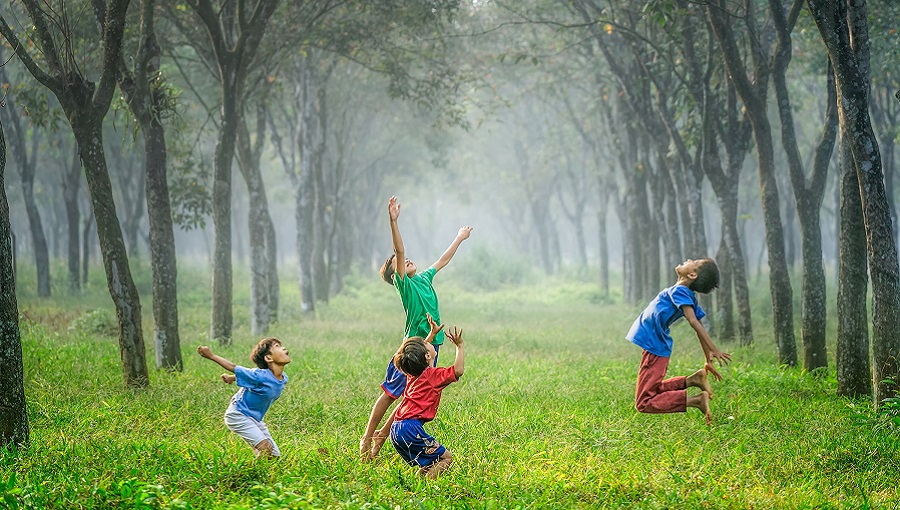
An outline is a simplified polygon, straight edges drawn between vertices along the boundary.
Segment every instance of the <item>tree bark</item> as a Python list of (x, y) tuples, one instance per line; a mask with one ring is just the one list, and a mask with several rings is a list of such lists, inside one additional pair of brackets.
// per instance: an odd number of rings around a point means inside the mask
[[(761, 88), (760, 82), (768, 81), (768, 73), (765, 67), (765, 56), (761, 54), (758, 40), (751, 41), (750, 45), (758, 53), (754, 60), (758, 65), (755, 72), (758, 82), (755, 86), (747, 76), (725, 9), (726, 4), (723, 0), (707, 3), (707, 13), (716, 38), (720, 44), (726, 67), (750, 119), (756, 143), (760, 188), (766, 235), (766, 246), (768, 254), (770, 291), (772, 296), (774, 331), (778, 348), (778, 360), (781, 365), (795, 366), (797, 362), (796, 344), (793, 326), (793, 310), (791, 282), (785, 258), (784, 241), (777, 186), (774, 173), (774, 152), (771, 130), (766, 111), (765, 96), (757, 87)], [(745, 13), (749, 28), (755, 29), (752, 12)]]
[(868, 286), (865, 229), (858, 177), (845, 136), (841, 133), (841, 141), (839, 146), (840, 164), (839, 267), (838, 271), (837, 308), (838, 325), (836, 347), (837, 394), (845, 396), (857, 397), (872, 395), (869, 333), (866, 298)]
[(149, 385), (142, 332), (140, 300), (131, 275), (120, 226), (115, 207), (103, 145), (102, 121), (109, 108), (115, 88), (128, 4), (128, 0), (111, 0), (106, 11), (102, 15), (103, 68), (98, 84), (87, 80), (77, 70), (66, 67), (74, 56), (57, 51), (57, 46), (42, 8), (36, 0), (24, 0), (41, 53), (51, 71), (47, 73), (32, 59), (4, 19), (0, 15), (0, 33), (13, 44), (20, 59), (34, 77), (54, 92), (68, 119), (79, 147), (88, 183), (109, 291), (115, 307), (119, 326), (119, 345), (125, 383), (129, 387), (144, 387)]
[(801, 291), (801, 337), (804, 348), (804, 368), (809, 372), (827, 368), (826, 335), (826, 290), (820, 227), (820, 210), (824, 196), (828, 165), (836, 137), (837, 126), (836, 103), (833, 74), (829, 65), (827, 85), (827, 107), (823, 133), (817, 150), (814, 168), (809, 180), (805, 177), (794, 129), (794, 122), (786, 76), (792, 50), (791, 32), (804, 0), (794, 0), (789, 12), (785, 13), (779, 0), (769, 0), (777, 35), (772, 74), (781, 124), (782, 144), (785, 151), (801, 229), (801, 248), (803, 261)]
[(24, 378), (23, 359), (15, 285), (15, 276), (12, 253), (12, 234), (9, 213), (9, 207), (5, 187), (6, 147), (2, 123), (0, 121), (0, 385), (3, 389), (0, 393), (0, 450), (7, 446), (18, 447), (27, 447), (29, 440), (29, 430), (24, 389)]
[(873, 322), (873, 366), (874, 398), (876, 409), (888, 398), (895, 396), (900, 382), (900, 318), (900, 268), (882, 170), (881, 156), (869, 115), (869, 45), (865, 2), (809, 0), (809, 8), (822, 36), (835, 72), (839, 100), (838, 110), (842, 134), (846, 135), (860, 184), (870, 276), (872, 284)]
[(78, 156), (79, 151), (76, 145), (74, 149), (74, 157), (68, 171), (64, 172), (63, 179), (64, 185), (63, 194), (67, 216), (68, 262), (69, 288), (70, 293), (75, 294), (79, 293), (81, 288), (80, 275), (80, 213), (78, 205), (78, 194), (80, 189), (81, 171), (81, 162)]
[[(10, 129), (12, 134), (11, 150), (18, 167), (27, 217), (33, 244), (37, 277), (37, 293), (39, 297), (47, 297), (51, 296), (50, 275), (50, 257), (48, 243), (40, 213), (35, 200), (34, 191), (34, 179), (38, 145), (40, 141), (40, 130), (35, 127), (30, 134), (31, 142), (31, 147), (29, 151), (26, 129), (14, 111), (15, 107), (11, 102), (5, 107), (0, 109), (0, 117)], [(0, 67), (0, 81), (7, 83), (8, 79)]]
[(269, 278), (274, 278), (277, 289), (277, 269), (272, 267), (271, 261), (275, 253), (274, 238), (274, 228), (268, 208), (267, 198), (260, 170), (260, 158), (266, 134), (265, 112), (261, 103), (257, 108), (256, 123), (256, 137), (252, 144), (246, 118), (242, 121), (237, 140), (239, 167), (246, 183), (248, 192), (248, 218), (250, 253), (251, 291), (251, 331), (257, 335), (264, 335), (268, 330), (273, 315), (271, 299), (272, 295), (272, 284)]

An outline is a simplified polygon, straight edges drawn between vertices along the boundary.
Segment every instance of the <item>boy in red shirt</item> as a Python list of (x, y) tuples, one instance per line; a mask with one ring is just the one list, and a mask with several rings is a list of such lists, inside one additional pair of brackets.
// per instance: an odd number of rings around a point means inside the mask
[(390, 441), (401, 456), (410, 466), (419, 467), (419, 474), (432, 478), (436, 477), (452, 464), (452, 453), (425, 431), (423, 424), (434, 419), (439, 405), (442, 390), (451, 383), (457, 381), (464, 371), (464, 356), (462, 331), (455, 327), (445, 335), (456, 347), (455, 363), (450, 367), (433, 367), (436, 351), (430, 340), (444, 328), (437, 325), (429, 314), (428, 321), (432, 329), (426, 338), (412, 337), (406, 339), (394, 357), (394, 363), (408, 378), (401, 403), (390, 418)]

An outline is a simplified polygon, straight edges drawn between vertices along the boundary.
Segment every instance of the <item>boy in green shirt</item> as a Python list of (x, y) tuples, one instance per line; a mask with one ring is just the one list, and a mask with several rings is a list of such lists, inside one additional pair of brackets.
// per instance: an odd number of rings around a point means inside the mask
[[(449, 263), (461, 243), (469, 237), (473, 227), (465, 226), (461, 228), (453, 241), (437, 261), (421, 273), (417, 273), (417, 266), (405, 256), (404, 247), (397, 223), (400, 211), (400, 204), (395, 196), (391, 196), (388, 207), (394, 252), (385, 262), (381, 270), (382, 278), (389, 284), (393, 285), (400, 296), (406, 315), (404, 338), (419, 336), (423, 338), (427, 337), (431, 329), (428, 320), (429, 313), (436, 323), (440, 323), (437, 297), (432, 284), (434, 276)], [(376, 430), (389, 407), (404, 393), (407, 377), (394, 365), (392, 357), (386, 371), (385, 379), (381, 386), (383, 391), (374, 404), (368, 421), (366, 430), (360, 441), (360, 455), (362, 460), (370, 460), (377, 455), (389, 434), (389, 430)], [(431, 341), (437, 353), (444, 340), (444, 334), (442, 330)], [(399, 267), (396, 261), (403, 261), (403, 265)]]

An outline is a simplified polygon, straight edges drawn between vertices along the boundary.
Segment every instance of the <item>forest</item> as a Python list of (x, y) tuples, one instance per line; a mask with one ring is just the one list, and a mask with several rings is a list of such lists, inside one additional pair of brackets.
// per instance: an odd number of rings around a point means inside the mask
[[(900, 140), (900, 2), (893, 0), (91, 0), (0, 0), (0, 508), (895, 508), (900, 502), (896, 473), (900, 466), (900, 278), (895, 147)], [(421, 479), (388, 444), (374, 459), (368, 455), (366, 418), (377, 422), (384, 367), (409, 331), (405, 295), (382, 282), (381, 266), (390, 254), (414, 260), (420, 274), (435, 261), (443, 324), (466, 332), (467, 374), (447, 389), (429, 431), (453, 452), (453, 465), (436, 480)], [(676, 265), (713, 258), (720, 274), (713, 293), (697, 293), (702, 332), (733, 360), (712, 365), (708, 426), (692, 408), (677, 416), (655, 416), (634, 410), (641, 349), (624, 338), (636, 316), (682, 276)], [(253, 367), (247, 353), (266, 337), (276, 337), (290, 357), (284, 371), (292, 380), (265, 418), (283, 456), (276, 463), (257, 459), (221, 419), (235, 387), (202, 357)], [(707, 342), (690, 317), (674, 325), (669, 376), (688, 375), (711, 361)], [(437, 360), (440, 367), (455, 365), (449, 336)]]

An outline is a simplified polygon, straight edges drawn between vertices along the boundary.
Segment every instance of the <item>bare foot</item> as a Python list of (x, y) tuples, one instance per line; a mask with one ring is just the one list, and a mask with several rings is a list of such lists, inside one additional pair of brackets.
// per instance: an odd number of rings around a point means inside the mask
[(704, 368), (697, 371), (686, 379), (686, 385), (688, 386), (697, 387), (708, 393), (708, 398), (713, 399), (713, 391), (708, 376), (708, 371)]
[(373, 434), (370, 454), (372, 458), (377, 456), (388, 437), (388, 432), (377, 431)]
[(360, 441), (360, 460), (363, 462), (367, 462), (373, 459), (371, 451), (372, 443), (372, 436), (363, 436)]
[(698, 402), (696, 407), (702, 412), (704, 413), (706, 424), (708, 427), (711, 423), (712, 419), (711, 412), (709, 406), (709, 393), (703, 390), (698, 396)]

